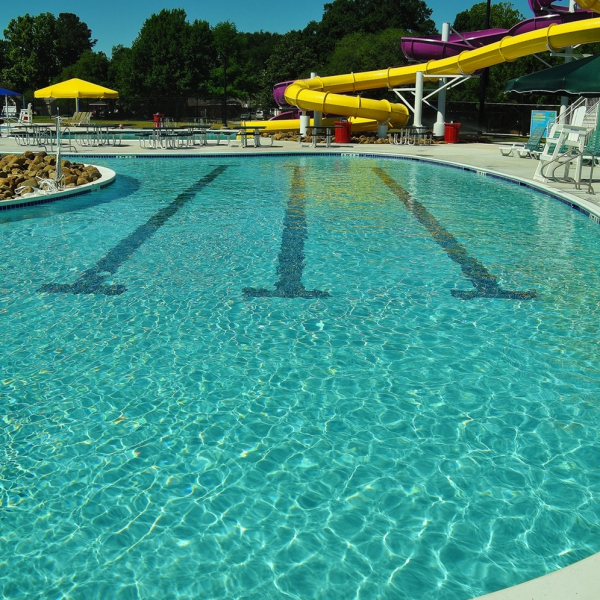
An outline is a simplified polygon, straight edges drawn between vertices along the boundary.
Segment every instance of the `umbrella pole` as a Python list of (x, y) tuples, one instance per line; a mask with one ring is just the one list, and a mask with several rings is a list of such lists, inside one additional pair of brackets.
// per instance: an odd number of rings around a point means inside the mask
[(56, 126), (56, 143), (57, 145), (56, 160), (55, 177), (54, 177), (57, 188), (62, 187), (62, 175), (61, 152), (61, 144), (60, 121), (59, 110), (57, 107)]

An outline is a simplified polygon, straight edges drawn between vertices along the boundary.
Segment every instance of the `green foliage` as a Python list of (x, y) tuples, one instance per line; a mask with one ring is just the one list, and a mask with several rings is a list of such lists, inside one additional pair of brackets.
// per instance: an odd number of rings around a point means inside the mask
[(109, 88), (115, 89), (119, 91), (121, 96), (132, 96), (137, 95), (134, 89), (131, 88), (131, 82), (133, 78), (131, 57), (132, 53), (131, 48), (120, 45), (112, 47), (112, 54), (109, 66), (108, 74)]
[(141, 95), (154, 96), (178, 96), (198, 93), (207, 79), (214, 58), (212, 32), (207, 22), (198, 20), (190, 24), (183, 9), (162, 9), (159, 14), (154, 14), (145, 21), (138, 36), (133, 42), (130, 53), (117, 60), (127, 59), (118, 71), (121, 77), (126, 77), (125, 88)]
[(592, 43), (590, 44), (586, 44), (581, 46), (577, 48), (576, 52), (586, 55), (596, 55), (600, 54), (600, 43)]
[(0, 69), (1, 69), (7, 65), (8, 57), (8, 53), (9, 47), (8, 43), (4, 40), (0, 38)]
[(261, 89), (257, 99), (259, 104), (265, 107), (276, 106), (271, 93), (274, 85), (279, 82), (291, 80), (309, 76), (312, 69), (314, 69), (317, 61), (316, 56), (309, 44), (305, 44), (303, 35), (299, 32), (293, 31), (282, 36), (266, 63), (265, 67), (260, 74)]
[(85, 52), (90, 51), (97, 41), (91, 39), (92, 32), (86, 24), (80, 21), (77, 15), (70, 13), (60, 13), (56, 21), (56, 51), (59, 64), (63, 69), (75, 64)]
[(35, 16), (26, 15), (11, 20), (4, 31), (5, 41), (5, 54), (2, 72), (3, 81), (21, 91), (34, 90), (45, 86), (65, 68), (74, 64), (86, 50), (91, 50), (96, 41), (91, 39), (91, 30), (72, 13), (61, 13), (58, 18), (48, 12)]
[(402, 37), (408, 35), (406, 31), (399, 29), (387, 29), (377, 34), (354, 33), (347, 36), (337, 43), (325, 70), (324, 74), (335, 74), (367, 71), (403, 65), (407, 62), (400, 48), (400, 41)]
[(137, 114), (137, 105), (130, 100), (138, 96), (138, 90), (131, 84), (134, 80), (132, 62), (132, 49), (127, 47), (120, 45), (112, 47), (112, 55), (109, 66), (108, 75), (108, 87), (119, 91), (119, 105), (129, 114)]
[[(457, 14), (453, 25), (454, 29), (462, 33), (478, 31), (485, 29), (485, 20), (487, 5), (485, 1), (474, 5), (469, 9)], [(525, 18), (510, 2), (499, 2), (501, 3), (492, 4), (490, 10), (490, 27), (508, 29)]]
[(7, 65), (2, 72), (2, 77), (5, 82), (20, 90), (27, 90), (42, 87), (46, 84), (48, 75), (53, 76), (60, 72), (56, 53), (51, 51), (55, 34), (55, 20), (52, 14), (44, 13), (36, 17), (26, 15), (10, 21), (4, 32), (5, 39), (7, 43)]
[(261, 75), (266, 63), (273, 53), (282, 36), (278, 34), (260, 31), (253, 33), (238, 33), (241, 40), (241, 46), (239, 58), (238, 58), (244, 77), (243, 85), (245, 94), (249, 96), (255, 96), (261, 91)]
[(209, 76), (211, 67), (214, 63), (215, 57), (214, 42), (213, 33), (208, 22), (201, 20), (195, 20), (191, 26), (191, 35), (185, 46), (185, 56), (189, 57), (187, 63), (192, 70), (194, 74), (190, 90), (196, 94), (206, 94), (209, 87)]
[(247, 98), (251, 90), (256, 87), (255, 75), (247, 69), (247, 38), (239, 34), (235, 25), (228, 21), (217, 23), (213, 30), (214, 46), (216, 57), (216, 63), (212, 70), (208, 89), (215, 95), (221, 97), (225, 94), (230, 98)]
[(238, 35), (243, 41), (242, 47), (243, 49), (243, 60), (252, 69), (256, 72), (260, 71), (274, 51), (282, 36), (281, 34), (259, 31), (260, 32), (248, 33), (239, 32)]
[(75, 64), (63, 69), (60, 75), (56, 77), (54, 83), (56, 83), (73, 78), (78, 78), (107, 87), (110, 87), (109, 73), (110, 61), (104, 52), (94, 52), (90, 50), (86, 50)]
[(230, 62), (237, 59), (240, 51), (240, 39), (235, 24), (229, 21), (219, 23), (214, 27), (213, 32), (215, 51), (220, 58)]
[(324, 15), (320, 23), (310, 23), (304, 31), (307, 38), (312, 38), (312, 43), (321, 64), (325, 64), (334, 48), (336, 43), (348, 35), (354, 33), (377, 34), (389, 28), (400, 29), (412, 35), (423, 35), (435, 33), (435, 23), (430, 18), (432, 12), (423, 0), (335, 0), (324, 5)]

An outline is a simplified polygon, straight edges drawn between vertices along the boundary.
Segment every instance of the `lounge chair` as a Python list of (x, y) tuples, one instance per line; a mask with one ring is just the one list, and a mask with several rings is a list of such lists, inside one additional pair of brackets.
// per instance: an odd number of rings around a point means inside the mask
[(62, 123), (67, 126), (78, 126), (90, 123), (91, 112), (75, 112), (72, 117), (69, 117), (63, 120)]
[(514, 152), (518, 152), (520, 157), (531, 157), (533, 152), (541, 150), (544, 145), (542, 141), (546, 130), (545, 126), (536, 126), (533, 131), (527, 142), (523, 143), (519, 142), (514, 142), (511, 146), (505, 145), (499, 147), (500, 153), (504, 156), (514, 156)]
[(69, 117), (61, 118), (62, 125), (69, 126), (78, 124), (79, 120), (80, 112), (76, 112), (71, 116), (73, 117)]

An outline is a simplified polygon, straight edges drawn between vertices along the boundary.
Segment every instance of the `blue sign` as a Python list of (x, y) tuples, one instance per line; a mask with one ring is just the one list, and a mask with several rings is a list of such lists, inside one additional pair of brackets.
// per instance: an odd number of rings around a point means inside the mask
[(548, 124), (556, 121), (557, 115), (557, 111), (551, 111), (533, 110), (531, 114), (530, 135), (532, 135), (535, 128), (543, 125), (546, 129), (546, 135), (548, 132)]

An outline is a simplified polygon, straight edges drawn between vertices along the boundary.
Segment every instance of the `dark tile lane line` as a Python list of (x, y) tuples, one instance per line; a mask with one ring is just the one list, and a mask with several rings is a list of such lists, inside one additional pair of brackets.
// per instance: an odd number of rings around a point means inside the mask
[(51, 283), (42, 285), (37, 291), (51, 293), (96, 294), (103, 294), (108, 296), (119, 295), (127, 290), (126, 286), (119, 284), (107, 285), (103, 282), (108, 278), (114, 276), (122, 264), (130, 258), (136, 250), (158, 231), (161, 227), (201, 190), (213, 181), (226, 170), (229, 166), (219, 166), (206, 175), (180, 194), (169, 204), (153, 215), (146, 223), (142, 224), (110, 250), (97, 262), (95, 266), (83, 272), (74, 284), (67, 284)]
[(380, 168), (374, 168), (373, 170), (414, 216), (427, 230), (436, 243), (440, 245), (450, 258), (459, 265), (465, 277), (471, 281), (476, 290), (469, 291), (452, 289), (451, 293), (454, 297), (464, 300), (470, 300), (476, 298), (495, 298), (519, 300), (524, 300), (536, 298), (536, 290), (522, 291), (503, 290), (498, 284), (496, 277), (488, 271), (486, 267), (475, 258), (470, 256), (467, 251), (456, 239), (420, 202), (410, 196), (408, 192), (385, 171)]
[[(214, 169), (179, 195), (168, 205), (159, 211), (120, 242), (96, 263), (94, 267), (85, 271), (74, 284), (49, 283), (40, 287), (38, 292), (57, 293), (120, 295), (127, 290), (126, 286), (118, 284), (106, 285), (104, 281), (115, 274), (123, 263), (131, 257), (133, 253), (202, 189), (224, 172), (229, 167), (222, 165)], [(304, 247), (307, 235), (304, 173), (302, 167), (294, 167), (290, 194), (284, 219), (281, 248), (277, 270), (280, 279), (274, 284), (275, 290), (243, 288), (244, 297), (319, 298), (331, 297), (329, 293), (321, 290), (307, 290), (302, 282), (305, 256)], [(515, 291), (502, 289), (497, 283), (497, 278), (492, 274), (457, 241), (422, 204), (410, 196), (404, 188), (379, 167), (373, 170), (424, 227), (452, 260), (458, 263), (465, 275), (475, 287), (474, 291), (451, 290), (452, 295), (463, 300), (476, 298), (531, 299), (536, 297), (536, 291)]]
[(327, 298), (331, 296), (328, 292), (317, 290), (307, 290), (302, 282), (305, 255), (304, 246), (307, 236), (304, 168), (294, 167), (289, 198), (283, 224), (281, 250), (278, 256), (279, 260), (276, 272), (279, 276), (279, 280), (274, 284), (275, 290), (248, 288), (243, 288), (243, 293), (246, 298), (252, 297), (259, 298), (268, 297), (291, 298)]

